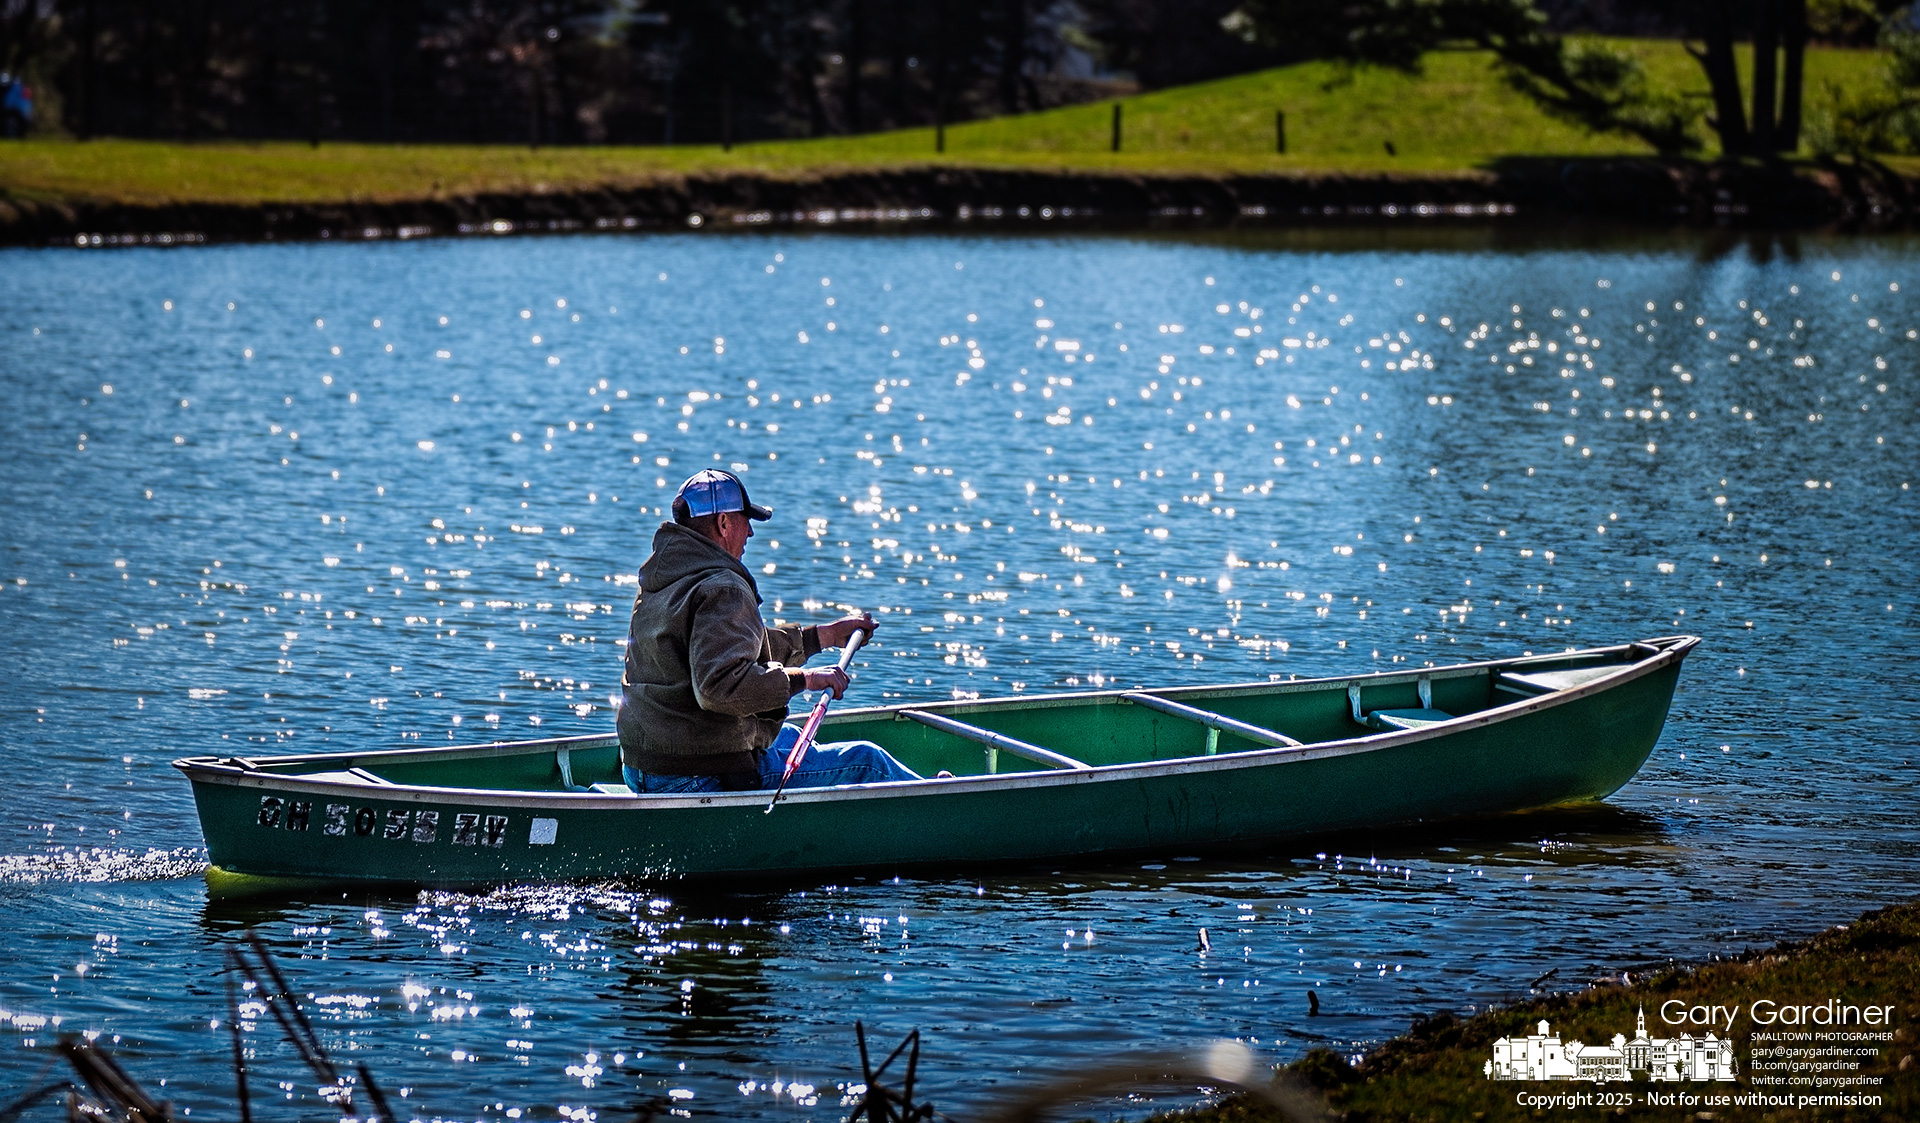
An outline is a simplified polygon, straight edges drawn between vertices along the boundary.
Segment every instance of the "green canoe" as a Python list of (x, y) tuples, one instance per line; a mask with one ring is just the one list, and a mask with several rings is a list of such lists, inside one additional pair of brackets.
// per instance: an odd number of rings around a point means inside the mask
[(1606, 797), (1632, 778), (1660, 737), (1682, 661), (1699, 639), (1685, 636), (1549, 655), (1348, 677), (845, 709), (825, 719), (820, 741), (874, 740), (923, 776), (949, 770), (952, 778), (790, 791), (768, 815), (769, 792), (636, 797), (622, 786), (614, 736), (266, 758), (190, 757), (174, 762), (191, 782), (211, 858), (210, 886), (227, 895), (326, 883), (464, 886), (527, 881), (744, 877), (1219, 849), (1319, 833), (1511, 811)]

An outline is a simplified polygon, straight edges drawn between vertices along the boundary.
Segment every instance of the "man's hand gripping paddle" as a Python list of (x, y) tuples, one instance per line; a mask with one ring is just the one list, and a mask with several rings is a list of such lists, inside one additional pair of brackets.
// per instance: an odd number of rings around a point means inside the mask
[[(823, 690), (792, 749), (788, 753), (780, 782), (764, 813), (770, 814), (813, 742), (818, 728), (832, 698), (832, 691)], [(846, 672), (855, 653), (866, 642), (868, 635), (865, 631), (857, 630), (852, 632), (845, 644), (837, 666), (842, 672)]]

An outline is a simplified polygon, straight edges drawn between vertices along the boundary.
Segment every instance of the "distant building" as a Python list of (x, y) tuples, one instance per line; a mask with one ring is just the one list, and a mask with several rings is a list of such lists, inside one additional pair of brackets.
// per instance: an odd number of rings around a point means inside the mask
[(1538, 1023), (1538, 1033), (1524, 1038), (1500, 1038), (1494, 1043), (1492, 1060), (1482, 1068), (1492, 1080), (1572, 1080), (1581, 1079), (1577, 1062), (1568, 1056), (1568, 1049), (1558, 1036), (1551, 1034), (1549, 1023), (1543, 1020)]
[(1629, 1069), (1633, 1071), (1649, 1071), (1652, 1063), (1652, 1043), (1647, 1034), (1643, 1005), (1639, 1010), (1636, 1035), (1630, 1042), (1626, 1042), (1623, 1048)]
[(1616, 1033), (1608, 1046), (1590, 1046), (1578, 1041), (1564, 1042), (1551, 1032), (1548, 1021), (1539, 1021), (1537, 1033), (1523, 1038), (1502, 1037), (1494, 1043), (1491, 1058), (1482, 1068), (1490, 1080), (1623, 1082), (1635, 1080), (1634, 1073), (1644, 1073), (1647, 1080), (1655, 1082), (1692, 1081), (1733, 1081), (1736, 1073), (1732, 1039), (1719, 1039), (1710, 1032), (1698, 1040), (1688, 1033), (1677, 1039), (1655, 1039), (1648, 1036), (1643, 1008), (1639, 1011), (1634, 1039)]
[(1683, 1034), (1677, 1039), (1652, 1039), (1648, 1037), (1643, 1008), (1639, 1012), (1636, 1036), (1623, 1047), (1631, 1071), (1646, 1072), (1648, 1080), (1658, 1082), (1693, 1081), (1731, 1081), (1735, 1079), (1735, 1064), (1732, 1039), (1719, 1039), (1711, 1032), (1697, 1040), (1690, 1034)]
[(1612, 1045), (1588, 1047), (1578, 1042), (1568, 1044), (1568, 1052), (1576, 1067), (1575, 1079), (1597, 1082), (1632, 1081), (1632, 1077), (1625, 1058), (1623, 1048), (1625, 1040), (1623, 1035), (1616, 1034)]

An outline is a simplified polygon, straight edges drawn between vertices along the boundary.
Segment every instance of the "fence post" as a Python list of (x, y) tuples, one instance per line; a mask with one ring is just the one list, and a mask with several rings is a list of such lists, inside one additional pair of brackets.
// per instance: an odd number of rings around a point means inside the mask
[(1122, 104), (1116, 101), (1112, 108), (1111, 143), (1111, 151), (1117, 153), (1122, 150)]
[(1285, 154), (1287, 150), (1285, 115), (1284, 111), (1276, 111), (1275, 117), (1276, 139), (1276, 154)]

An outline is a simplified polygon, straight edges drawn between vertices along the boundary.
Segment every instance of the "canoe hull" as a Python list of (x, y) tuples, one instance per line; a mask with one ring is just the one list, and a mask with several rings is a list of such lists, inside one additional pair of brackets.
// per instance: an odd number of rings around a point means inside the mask
[(770, 815), (764, 793), (664, 797), (340, 784), (181, 763), (191, 777), (212, 863), (223, 871), (263, 878), (458, 886), (546, 880), (728, 878), (860, 870), (888, 872), (929, 867), (1245, 847), (1289, 838), (1512, 811), (1605, 798), (1633, 777), (1658, 741), (1688, 643), (1590, 687), (1497, 708), (1437, 727), (1306, 746), (1095, 768), (791, 792)]

